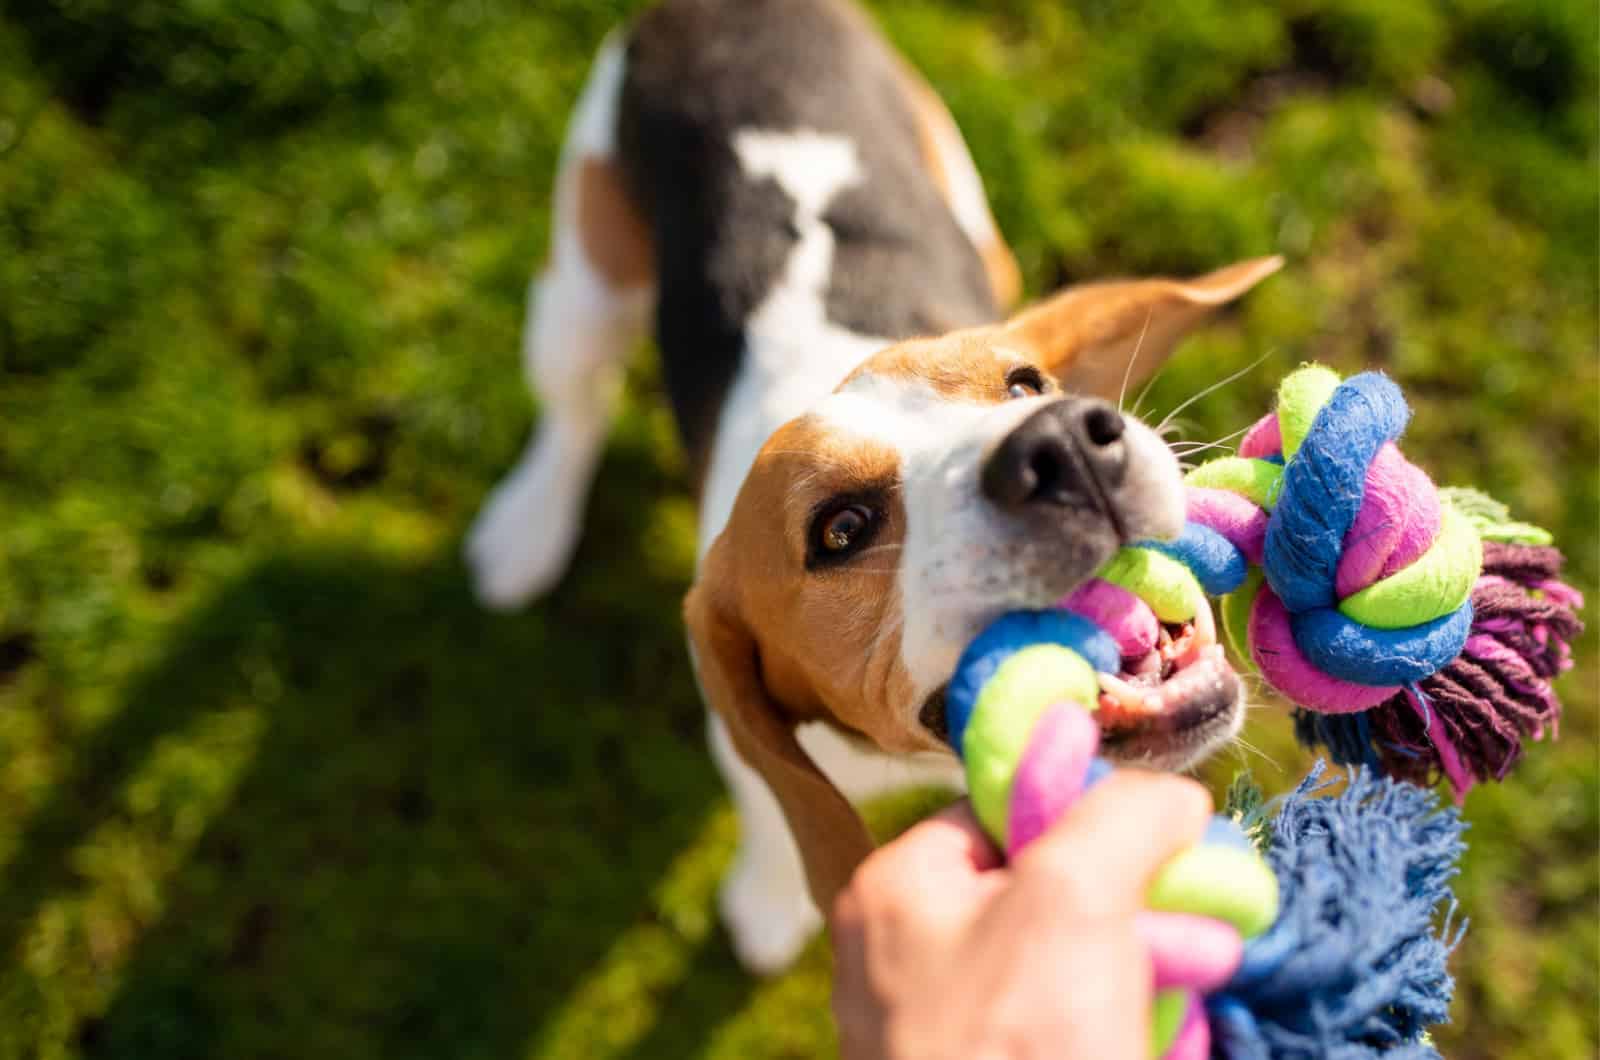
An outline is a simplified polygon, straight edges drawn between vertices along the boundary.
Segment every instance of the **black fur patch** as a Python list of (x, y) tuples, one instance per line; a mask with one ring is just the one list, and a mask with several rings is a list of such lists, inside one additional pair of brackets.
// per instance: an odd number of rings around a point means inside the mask
[(740, 129), (806, 130), (848, 137), (856, 146), (866, 179), (838, 196), (824, 215), (837, 240), (826, 311), (830, 320), (855, 332), (899, 339), (990, 321), (998, 314), (981, 259), (944, 202), (923, 160), (914, 114), (886, 47), (834, 0), (667, 0), (642, 16), (632, 32), (619, 115), (619, 156), (630, 190), (645, 212), (654, 235), (659, 283), (658, 336), (667, 390), (687, 449), (702, 468), (727, 390), (738, 370), (744, 347), (744, 323), (777, 281), (797, 241), (793, 203), (774, 181), (746, 179), (733, 152), (732, 139)]

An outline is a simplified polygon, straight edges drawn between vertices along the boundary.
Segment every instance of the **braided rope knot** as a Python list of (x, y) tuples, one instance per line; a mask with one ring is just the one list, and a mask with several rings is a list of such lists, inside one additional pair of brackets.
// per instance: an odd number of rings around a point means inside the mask
[[(1189, 476), (1194, 489), (1228, 489), (1243, 480), (1250, 489), (1236, 492), (1266, 513), (1251, 520), (1253, 532), (1245, 542), (1264, 572), (1264, 584), (1243, 587), (1252, 597), (1247, 626), (1251, 659), (1272, 685), (1303, 707), (1336, 714), (1370, 709), (1443, 668), (1463, 651), (1472, 622), (1471, 591), (1482, 569), (1482, 543), (1472, 524), (1448, 504), (1425, 473), (1404, 458), (1395, 444), (1410, 414), (1397, 386), (1379, 373), (1364, 373), (1343, 382), (1327, 368), (1307, 367), (1288, 377), (1280, 388), (1278, 408), (1248, 432), (1239, 456), (1209, 463)], [(1197, 514), (1207, 515), (1207, 498), (1201, 497)]]
[[(1228, 594), (1221, 609), (1232, 646), (1281, 694), (1314, 715), (1300, 726), (1302, 734), (1329, 745), (1337, 760), (1381, 765), (1387, 772), (1423, 781), (1442, 771), (1462, 793), (1476, 780), (1502, 777), (1520, 755), (1524, 735), (1538, 738), (1559, 710), (1548, 680), (1569, 665), (1566, 643), (1580, 628), (1574, 613), (1582, 598), (1556, 580), (1561, 558), (1539, 529), (1508, 521), (1503, 508), (1473, 491), (1442, 490), (1396, 446), (1410, 415), (1399, 387), (1378, 372), (1343, 379), (1321, 366), (1307, 366), (1284, 378), (1276, 407), (1246, 433), (1237, 456), (1210, 461), (1188, 475), (1190, 524), (1177, 541), (1156, 545), (1190, 567), (1211, 595)], [(1518, 618), (1489, 617), (1510, 607)]]

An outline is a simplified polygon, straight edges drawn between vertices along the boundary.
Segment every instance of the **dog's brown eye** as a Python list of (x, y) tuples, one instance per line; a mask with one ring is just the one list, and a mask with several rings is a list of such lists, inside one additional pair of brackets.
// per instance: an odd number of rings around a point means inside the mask
[(867, 530), (871, 520), (871, 514), (864, 506), (852, 505), (836, 512), (825, 519), (821, 529), (820, 543), (825, 551), (837, 554), (850, 550)]
[(883, 506), (875, 491), (834, 497), (814, 510), (807, 529), (806, 564), (808, 570), (819, 570), (829, 565), (846, 562), (856, 555), (874, 538), (884, 524)]
[(1007, 394), (1009, 399), (1018, 399), (1039, 396), (1044, 392), (1045, 384), (1040, 372), (1030, 366), (1023, 366), (1012, 371), (1007, 378)]

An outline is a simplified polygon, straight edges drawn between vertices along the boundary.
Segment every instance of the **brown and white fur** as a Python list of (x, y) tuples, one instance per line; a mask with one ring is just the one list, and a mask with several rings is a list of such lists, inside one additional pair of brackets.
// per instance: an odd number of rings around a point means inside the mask
[[(1177, 463), (1153, 431), (1082, 395), (1108, 396), (1150, 374), (1186, 329), (1278, 268), (1277, 258), (1246, 262), (1190, 281), (1144, 280), (1077, 286), (1000, 323), (1018, 292), (1017, 269), (989, 211), (979, 178), (957, 128), (935, 94), (844, 0), (666, 0), (603, 44), (570, 125), (556, 186), (551, 259), (531, 290), (524, 356), (544, 413), (524, 457), (488, 501), (466, 545), (479, 596), (490, 606), (515, 607), (549, 589), (567, 567), (618, 391), (622, 358), (654, 326), (675, 415), (699, 485), (698, 577), (685, 605), (692, 657), (709, 707), (710, 746), (739, 812), (742, 844), (721, 892), (721, 909), (742, 960), (763, 972), (786, 966), (820, 923), (820, 915), (871, 845), (852, 803), (908, 784), (960, 784), (956, 763), (939, 737), (939, 698), (964, 643), (1004, 610), (1051, 605), (1130, 539), (1175, 534), (1183, 515)], [(1187, 767), (1236, 733), (1243, 707), (1235, 700), (1199, 719), (1126, 719), (1107, 747), (1163, 769)], [(1039, 468), (1065, 476), (1046, 497), (1036, 481)]]

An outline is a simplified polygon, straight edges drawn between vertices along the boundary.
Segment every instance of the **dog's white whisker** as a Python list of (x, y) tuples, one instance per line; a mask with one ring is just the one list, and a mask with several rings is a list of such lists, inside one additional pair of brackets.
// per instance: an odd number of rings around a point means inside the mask
[(1173, 455), (1182, 463), (1188, 465), (1196, 464), (1195, 457), (1212, 450), (1220, 450), (1223, 454), (1235, 452), (1232, 447), (1208, 445), (1186, 450), (1174, 450)]
[(1235, 450), (1237, 447), (1226, 444), (1251, 429), (1246, 427), (1207, 443), (1196, 443), (1175, 442), (1170, 445), (1174, 453), (1180, 456), (1190, 456), (1195, 453), (1215, 449)]
[(1119, 413), (1123, 411), (1126, 389), (1131, 376), (1132, 369), (1137, 360), (1146, 336), (1150, 322), (1153, 316), (1153, 308), (1147, 310), (1138, 339), (1127, 361), (1119, 390), (1117, 406)]
[(1133, 410), (1128, 414), (1135, 417), (1139, 416), (1144, 401), (1164, 373), (1170, 360), (1163, 362), (1147, 382), (1136, 397)]
[(1189, 460), (1198, 454), (1214, 450), (1226, 454), (1237, 452), (1237, 447), (1219, 442), (1200, 445), (1186, 449), (1173, 449), (1174, 455), (1181, 460)]
[(898, 635), (903, 627), (904, 617), (897, 607), (880, 625), (873, 639), (872, 645), (869, 651), (869, 658), (876, 654), (881, 644), (885, 638)]
[(1282, 765), (1263, 750), (1250, 742), (1240, 735), (1236, 735), (1230, 739), (1230, 746), (1236, 749), (1256, 756), (1275, 769), (1282, 771)]
[(1241, 378), (1261, 365), (1271, 356), (1274, 351), (1269, 351), (1250, 364), (1198, 392), (1169, 412), (1161, 422), (1161, 427), (1172, 421), (1177, 415), (1198, 401)]
[(1172, 439), (1167, 441), (1167, 445), (1189, 444), (1184, 436), (1199, 425), (1187, 419), (1181, 419), (1165, 426), (1158, 434), (1163, 440)]

